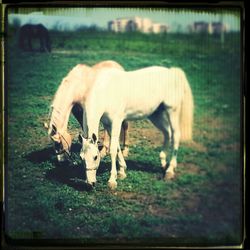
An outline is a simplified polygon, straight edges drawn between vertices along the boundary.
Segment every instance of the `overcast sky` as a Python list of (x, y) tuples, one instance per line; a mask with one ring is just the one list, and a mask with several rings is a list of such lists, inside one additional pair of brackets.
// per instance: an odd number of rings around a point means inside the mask
[[(195, 21), (202, 21), (202, 20), (210, 22), (211, 21), (220, 21), (221, 16), (215, 9), (214, 14), (206, 13), (197, 13), (185, 11), (180, 12), (170, 11), (166, 9), (159, 10), (131, 9), (119, 9), (115, 8), (111, 9), (96, 8), (91, 10), (83, 10), (79, 9), (76, 13), (80, 16), (85, 16), (84, 18), (88, 19), (90, 22), (93, 21), (102, 27), (106, 27), (108, 21), (116, 18), (123, 17), (129, 17), (133, 16), (148, 17), (153, 21), (171, 25), (177, 23), (178, 23), (184, 26), (192, 23)], [(239, 27), (239, 18), (233, 15), (225, 14), (223, 16), (224, 22), (228, 24), (235, 29)]]
[[(118, 18), (123, 17), (131, 17), (135, 16), (144, 17), (150, 18), (152, 21), (169, 25), (172, 29), (176, 29), (178, 25), (185, 29), (187, 25), (191, 24), (196, 21), (205, 21), (209, 22), (220, 21), (223, 17), (223, 22), (229, 25), (231, 30), (240, 30), (240, 16), (236, 14), (228, 14), (226, 11), (221, 14), (216, 9), (211, 13), (201, 13), (189, 11), (185, 11), (177, 12), (173, 10), (164, 8), (160, 10), (151, 9), (133, 8), (77, 8), (73, 9), (65, 8), (59, 8), (55, 9), (50, 9), (49, 13), (46, 11), (44, 11), (42, 16), (38, 14), (36, 17), (38, 21), (42, 21), (46, 22), (47, 26), (50, 26), (50, 22), (61, 21), (68, 24), (69, 26), (75, 24), (75, 23), (89, 25), (96, 25), (103, 28), (107, 28), (108, 21)], [(28, 20), (34, 20), (31, 22), (36, 22), (33, 15), (24, 14), (26, 15), (21, 15), (22, 19), (22, 24)], [(9, 22), (11, 22), (13, 15), (9, 15)], [(28, 11), (23, 11), (26, 13)]]

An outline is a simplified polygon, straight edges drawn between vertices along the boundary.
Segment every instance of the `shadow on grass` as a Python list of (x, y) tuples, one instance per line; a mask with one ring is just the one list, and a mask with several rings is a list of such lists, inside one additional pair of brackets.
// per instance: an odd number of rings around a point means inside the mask
[[(55, 153), (53, 147), (51, 146), (52, 147), (42, 149), (42, 150), (35, 151), (30, 153), (25, 156), (25, 158), (33, 163), (42, 163), (48, 161), (49, 161), (52, 163), (54, 163), (56, 161), (52, 159), (55, 157)], [(81, 145), (77, 143), (73, 143), (71, 147), (71, 152), (77, 154), (79, 154), (81, 147)]]
[[(50, 170), (46, 173), (46, 178), (50, 180), (65, 184), (79, 191), (91, 191), (92, 187), (84, 181), (86, 181), (86, 179), (85, 164), (83, 163), (76, 165), (74, 165), (69, 163), (61, 164), (55, 163), (54, 162), (55, 168), (54, 168)], [(153, 167), (149, 164), (128, 160), (127, 163), (128, 166), (127, 171), (142, 171), (146, 172), (157, 173), (159, 174), (159, 178), (161, 178), (162, 174), (160, 166), (159, 168)], [(108, 172), (109, 175), (111, 169), (111, 165), (110, 162), (106, 163), (105, 162), (101, 162), (97, 172), (97, 176), (100, 176), (107, 172)]]
[(152, 173), (160, 173), (162, 172), (162, 168), (160, 166), (156, 166), (157, 164), (154, 165), (149, 163), (138, 161), (130, 160), (126, 160), (127, 165), (127, 169), (128, 171), (131, 170), (147, 172)]
[[(55, 167), (47, 171), (46, 176), (47, 179), (53, 181), (67, 185), (79, 191), (90, 191), (92, 188), (86, 181), (85, 163), (78, 160), (76, 165), (69, 161), (63, 163), (59, 163), (56, 159), (53, 147), (45, 148), (44, 149), (32, 152), (25, 156), (25, 158), (33, 163), (40, 164), (38, 163), (49, 162)], [(160, 167), (147, 163), (139, 161), (131, 160), (126, 160), (127, 166), (127, 171), (140, 171), (152, 173), (162, 173)], [(102, 161), (99, 167), (97, 173), (98, 177), (106, 172), (110, 173), (111, 167), (111, 161), (106, 162)], [(71, 152), (79, 155), (80, 149), (81, 147), (79, 143), (72, 144)], [(111, 156), (107, 156), (109, 160)]]
[[(48, 170), (45, 175), (48, 180), (53, 181), (67, 185), (79, 191), (89, 191), (93, 188), (85, 182), (86, 178), (85, 169), (85, 165), (81, 161), (79, 156), (75, 164), (71, 161), (67, 161), (60, 163), (57, 161), (53, 147), (49, 147), (41, 150), (31, 152), (25, 156), (25, 158), (35, 164), (38, 164), (48, 162), (52, 164), (54, 168)], [(71, 153), (79, 155), (80, 149), (81, 149), (81, 145), (77, 143), (71, 145)]]
[[(50, 170), (46, 173), (46, 177), (48, 180), (55, 181), (60, 183), (65, 184), (79, 191), (90, 191), (94, 188), (92, 186), (86, 183), (86, 176), (85, 165), (84, 163), (80, 163), (76, 165), (74, 165), (68, 162), (59, 164), (60, 163), (54, 162), (55, 168), (54, 168)], [(101, 162), (97, 172), (97, 176), (101, 175), (105, 172), (110, 172), (110, 167), (108, 163)]]
[(44, 149), (32, 152), (26, 155), (25, 158), (29, 161), (33, 163), (42, 163), (47, 161), (51, 161), (53, 154), (54, 156), (54, 151), (52, 147), (48, 147), (50, 148), (44, 148)]
[(89, 191), (93, 188), (85, 182), (86, 178), (85, 172), (83, 166), (81, 165), (72, 165), (67, 163), (61, 164), (56, 163), (54, 168), (47, 171), (46, 176), (47, 179), (53, 181), (67, 185), (79, 191)]

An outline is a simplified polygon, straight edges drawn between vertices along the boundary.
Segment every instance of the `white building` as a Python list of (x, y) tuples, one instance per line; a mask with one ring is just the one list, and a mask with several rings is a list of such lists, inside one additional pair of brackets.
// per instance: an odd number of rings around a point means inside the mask
[(166, 25), (158, 23), (153, 23), (152, 27), (150, 28), (152, 29), (151, 32), (154, 33), (163, 33), (168, 31), (169, 29), (170, 28)]
[(109, 31), (120, 32), (139, 31), (143, 33), (152, 33), (150, 32), (156, 33), (167, 32), (168, 28), (168, 26), (163, 24), (155, 23), (154, 23), (148, 18), (143, 18), (139, 17), (135, 16), (137, 17), (119, 18), (118, 18), (109, 22), (108, 23), (108, 29)]

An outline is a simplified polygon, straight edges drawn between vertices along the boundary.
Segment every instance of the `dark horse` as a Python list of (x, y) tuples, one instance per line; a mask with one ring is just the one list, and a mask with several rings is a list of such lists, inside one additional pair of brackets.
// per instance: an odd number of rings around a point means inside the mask
[(32, 44), (32, 40), (34, 39), (38, 39), (40, 42), (40, 51), (43, 52), (51, 52), (51, 46), (49, 34), (48, 30), (41, 24), (35, 24), (37, 25), (31, 24), (25, 24), (20, 28), (19, 35), (19, 48), (25, 51), (33, 51)]

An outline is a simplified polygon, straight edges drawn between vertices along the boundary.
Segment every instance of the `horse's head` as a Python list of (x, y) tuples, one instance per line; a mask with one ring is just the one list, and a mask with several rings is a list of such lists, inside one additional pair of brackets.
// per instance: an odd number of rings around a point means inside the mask
[(49, 125), (51, 126), (45, 126), (48, 130), (48, 134), (51, 139), (54, 143), (54, 150), (57, 157), (58, 162), (63, 162), (69, 159), (70, 154), (70, 150), (72, 142), (71, 136), (66, 131), (62, 133), (62, 134), (58, 132), (56, 126), (53, 124)]
[(96, 173), (100, 163), (101, 155), (100, 157), (100, 152), (103, 146), (97, 141), (97, 138), (95, 134), (94, 135), (93, 133), (92, 138), (86, 139), (81, 135), (79, 135), (79, 139), (82, 145), (82, 148), (80, 153), (80, 157), (84, 160), (85, 160), (86, 167), (86, 171), (87, 183), (93, 186), (96, 182)]

